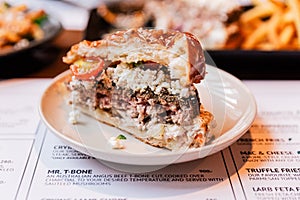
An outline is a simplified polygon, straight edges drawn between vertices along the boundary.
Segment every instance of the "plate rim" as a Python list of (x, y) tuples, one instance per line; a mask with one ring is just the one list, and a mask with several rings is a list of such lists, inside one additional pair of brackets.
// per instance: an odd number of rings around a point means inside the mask
[[(226, 131), (222, 133), (222, 135), (214, 140), (214, 143), (206, 145), (200, 148), (189, 149), (184, 152), (180, 151), (165, 151), (159, 154), (159, 157), (170, 156), (177, 157), (177, 159), (171, 163), (157, 162), (158, 161), (153, 162), (153, 165), (161, 165), (170, 164), (180, 163), (202, 158), (216, 153), (226, 148), (238, 140), (251, 126), (255, 119), (257, 112), (257, 106), (256, 101), (252, 93), (246, 85), (240, 80), (231, 74), (219, 68), (207, 64), (207, 69), (211, 70), (213, 69), (223, 74), (228, 78), (241, 86), (249, 96), (249, 103), (254, 110), (250, 112), (248, 118), (249, 118), (248, 123), (242, 123), (242, 124), (238, 133), (231, 133), (237, 126), (238, 123), (235, 123), (233, 127)], [(88, 147), (88, 151), (83, 151), (82, 148), (87, 149), (85, 145), (77, 141), (73, 140), (60, 132), (48, 122), (45, 115), (43, 111), (42, 105), (46, 95), (49, 90), (53, 87), (60, 81), (67, 78), (71, 75), (71, 71), (67, 70), (54, 78), (52, 82), (47, 86), (42, 95), (40, 99), (39, 107), (38, 108), (40, 116), (42, 120), (49, 130), (61, 139), (66, 143), (75, 149), (81, 152), (91, 155), (90, 152), (93, 151), (110, 156), (122, 156), (130, 154), (123, 151), (116, 150), (112, 152), (108, 152), (103, 149), (100, 150), (93, 147)], [(133, 161), (136, 159), (152, 159), (156, 157), (155, 153), (151, 154), (134, 154), (134, 156), (131, 155), (127, 161), (120, 161), (114, 162), (117, 160), (108, 160), (104, 158), (96, 157), (96, 159), (123, 164), (138, 165), (152, 165), (151, 163), (147, 162), (146, 163), (140, 162), (140, 163)], [(195, 156), (201, 151), (208, 151), (207, 155), (201, 156), (191, 159), (185, 159), (183, 154), (191, 154)], [(230, 133), (234, 136), (223, 141), (221, 139)], [(241, 119), (237, 120), (240, 124)], [(224, 146), (221, 144), (227, 144)], [(80, 149), (77, 147), (81, 147)]]

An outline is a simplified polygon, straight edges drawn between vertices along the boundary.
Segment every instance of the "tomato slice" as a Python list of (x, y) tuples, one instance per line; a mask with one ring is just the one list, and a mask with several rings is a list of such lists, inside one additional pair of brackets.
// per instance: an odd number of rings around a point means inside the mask
[(93, 79), (98, 76), (103, 69), (104, 67), (104, 60), (100, 58), (94, 57), (88, 57), (79, 60), (73, 63), (70, 67), (71, 70), (73, 74), (77, 79), (84, 80), (89, 80)]

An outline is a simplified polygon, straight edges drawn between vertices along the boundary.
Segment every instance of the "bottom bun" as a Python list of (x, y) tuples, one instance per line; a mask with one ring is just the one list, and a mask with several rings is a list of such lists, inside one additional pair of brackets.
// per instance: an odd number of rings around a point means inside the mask
[[(138, 127), (133, 119), (129, 117), (121, 118), (118, 116), (114, 116), (110, 113), (100, 109), (92, 110), (86, 106), (82, 105), (73, 105), (75, 109), (79, 110), (83, 113), (101, 122), (106, 124), (117, 128), (128, 133), (141, 141), (145, 143), (156, 147), (165, 148), (171, 150), (179, 150), (193, 148), (198, 148), (204, 145), (211, 137), (210, 130), (213, 124), (213, 117), (211, 113), (204, 110), (203, 106), (201, 106), (201, 113), (198, 119), (198, 123), (201, 124), (199, 130), (196, 135), (192, 129), (195, 127), (188, 126), (188, 127), (171, 124), (154, 124), (146, 130), (142, 130)], [(172, 135), (175, 137), (168, 137)], [(175, 133), (178, 132), (178, 135)]]

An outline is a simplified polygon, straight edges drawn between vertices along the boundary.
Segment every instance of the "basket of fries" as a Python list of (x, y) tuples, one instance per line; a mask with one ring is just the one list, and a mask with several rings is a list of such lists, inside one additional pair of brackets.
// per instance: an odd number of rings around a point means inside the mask
[(244, 12), (240, 16), (238, 22), (237, 20), (238, 26), (240, 39), (233, 48), (243, 49), (250, 50), (300, 50), (300, 0), (285, 0), (287, 1), (271, 0), (264, 1), (258, 0), (252, 0), (252, 5), (246, 8)]
[(237, 31), (231, 35), (222, 49), (214, 49), (208, 50), (209, 56), (209, 61), (242, 79), (290, 79), (300, 79), (300, 67), (299, 69), (300, 58), (300, 0), (251, 0), (249, 5), (241, 7), (242, 11), (236, 21), (232, 22), (237, 25)]

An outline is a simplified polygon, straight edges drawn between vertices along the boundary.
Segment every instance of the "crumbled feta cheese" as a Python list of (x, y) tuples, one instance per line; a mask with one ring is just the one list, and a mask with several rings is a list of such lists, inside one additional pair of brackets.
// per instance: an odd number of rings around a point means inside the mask
[(170, 73), (172, 74), (170, 74), (172, 79), (178, 79), (184, 76), (186, 76), (186, 59), (183, 58), (185, 57), (179, 57), (172, 59), (170, 63), (169, 64), (170, 69), (171, 67)]
[(183, 88), (180, 93), (180, 97), (185, 97), (186, 99), (189, 95), (189, 89), (187, 88)]
[(94, 86), (94, 82), (92, 81), (83, 81), (82, 83), (87, 90), (93, 90)]
[[(122, 63), (115, 68), (115, 72), (113, 75), (113, 80), (116, 84), (116, 85), (120, 87), (129, 86), (133, 91), (146, 89), (148, 86), (151, 90), (155, 91), (160, 91), (162, 86), (163, 87), (169, 88), (170, 86), (166, 81), (166, 76), (162, 70), (160, 71), (152, 70), (146, 69), (148, 70), (144, 70), (140, 68), (129, 68), (126, 64)], [(161, 85), (164, 84), (164, 86)], [(158, 86), (158, 90), (157, 89)]]
[(77, 77), (73, 76), (72, 75), (72, 79), (69, 84), (72, 89), (73, 89), (78, 85), (80, 84), (80, 81), (75, 78)]
[(169, 88), (170, 90), (170, 83), (166, 82), (162, 82), (161, 84), (156, 87), (155, 93), (158, 94), (161, 92), (162, 88), (167, 88), (170, 93)]
[(181, 86), (180, 85), (179, 80), (175, 80), (177, 81), (171, 81), (171, 93), (174, 94), (180, 94), (181, 90)]
[(180, 126), (175, 125), (173, 126), (168, 126), (167, 129), (168, 129), (165, 134), (166, 138), (170, 138), (174, 139), (179, 137), (183, 135), (184, 133), (184, 132)]
[(124, 149), (125, 147), (123, 143), (124, 140), (123, 139), (119, 139), (116, 137), (111, 137), (109, 140), (109, 142), (113, 149)]
[(69, 118), (68, 119), (69, 123), (74, 124), (78, 123), (78, 119), (80, 115), (80, 112), (77, 110), (73, 109), (73, 110), (69, 112)]
[(147, 135), (156, 139), (160, 140), (164, 137), (165, 131), (165, 126), (162, 124), (152, 124), (152, 125), (151, 129), (148, 129), (147, 134)]

